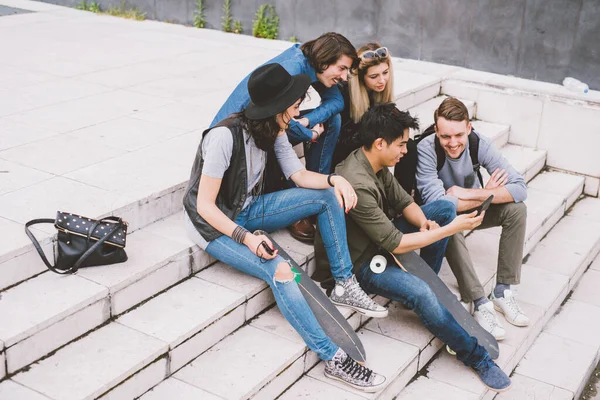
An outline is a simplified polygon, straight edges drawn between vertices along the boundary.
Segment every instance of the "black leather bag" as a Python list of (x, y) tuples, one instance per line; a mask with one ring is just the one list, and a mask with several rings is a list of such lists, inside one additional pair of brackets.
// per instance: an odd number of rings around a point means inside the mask
[[(127, 223), (120, 218), (112, 216), (96, 220), (69, 213), (57, 211), (56, 219), (35, 219), (26, 223), (25, 232), (31, 240), (46, 266), (52, 271), (59, 274), (68, 274), (76, 272), (79, 268), (106, 265), (124, 262), (128, 259), (124, 248), (126, 244)], [(58, 231), (55, 258), (55, 265), (51, 264), (46, 257), (39, 243), (28, 227), (40, 223), (53, 223)]]

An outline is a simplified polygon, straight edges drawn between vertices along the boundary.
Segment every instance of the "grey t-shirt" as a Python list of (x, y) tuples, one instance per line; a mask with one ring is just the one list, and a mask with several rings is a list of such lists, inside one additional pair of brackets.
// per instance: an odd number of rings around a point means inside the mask
[[(202, 142), (202, 155), (204, 162), (201, 174), (221, 180), (229, 167), (233, 151), (233, 136), (227, 127), (218, 127), (211, 130), (204, 138)], [(244, 131), (244, 139), (246, 158), (248, 187), (247, 191), (248, 195), (244, 207), (245, 209), (253, 199), (251, 195), (252, 189), (258, 184), (265, 169), (266, 157), (266, 152), (256, 147), (254, 140), (249, 137), (248, 133)], [(277, 137), (275, 142), (274, 149), (276, 157), (284, 175), (288, 179), (295, 173), (304, 169), (288, 139), (286, 134)], [(195, 229), (186, 214), (186, 224), (190, 238), (204, 250), (208, 244)]]

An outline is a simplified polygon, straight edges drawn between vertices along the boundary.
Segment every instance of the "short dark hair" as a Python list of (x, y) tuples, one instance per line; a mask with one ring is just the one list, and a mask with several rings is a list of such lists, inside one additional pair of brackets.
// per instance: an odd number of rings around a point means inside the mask
[(348, 56), (352, 61), (351, 69), (355, 69), (359, 63), (359, 59), (357, 55), (356, 50), (349, 40), (339, 33), (333, 32), (328, 32), (315, 39), (305, 42), (300, 48), (312, 67), (316, 70), (317, 73), (321, 73), (330, 65), (335, 64), (342, 55)]
[(363, 116), (360, 121), (360, 128), (358, 133), (360, 144), (370, 151), (375, 139), (382, 138), (389, 144), (403, 136), (405, 129), (409, 128), (419, 130), (419, 124), (418, 119), (413, 117), (407, 112), (400, 111), (394, 103), (383, 103), (372, 106)]

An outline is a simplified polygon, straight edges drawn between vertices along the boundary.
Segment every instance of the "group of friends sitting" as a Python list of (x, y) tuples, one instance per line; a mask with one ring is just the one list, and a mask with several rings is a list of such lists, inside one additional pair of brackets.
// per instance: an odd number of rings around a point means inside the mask
[[(499, 341), (507, 335), (498, 315), (514, 326), (528, 326), (529, 320), (514, 298), (511, 286), (520, 283), (526, 219), (526, 184), (522, 177), (501, 155), (491, 140), (473, 130), (466, 105), (454, 98), (446, 98), (435, 112), (431, 134), (414, 143), (409, 131), (419, 129), (418, 120), (395, 106), (392, 58), (388, 49), (372, 42), (357, 49), (339, 33), (327, 33), (302, 45), (296, 44), (258, 68), (238, 84), (201, 138), (184, 199), (186, 227), (193, 240), (214, 258), (269, 283), (280, 311), (312, 350), (325, 362), (325, 375), (365, 392), (376, 392), (384, 386), (386, 377), (352, 359), (324, 333), (300, 291), (289, 262), (280, 256), (267, 236), (251, 234), (254, 230), (275, 231), (287, 227), (296, 239), (314, 242), (317, 268), (313, 278), (329, 285), (330, 300), (338, 306), (347, 307), (372, 318), (385, 318), (389, 311), (371, 298), (372, 293), (395, 301), (414, 311), (424, 326), (456, 353), (457, 358), (473, 371), (490, 390), (505, 391), (512, 382), (474, 337), (468, 334), (441, 303), (425, 282), (400, 268), (390, 255), (419, 250), (424, 261), (438, 274), (445, 256), (458, 282), (461, 299), (470, 308), (476, 320)], [(478, 278), (462, 231), (501, 226), (496, 284), (489, 298)], [(319, 93), (321, 104), (312, 110), (299, 111), (310, 85)], [(384, 255), (389, 263), (383, 271), (369, 267), (375, 255)], [(493, 195), (493, 200), (486, 212), (471, 211)], [(300, 160), (292, 146), (303, 143), (306, 164)], [(480, 165), (491, 174), (484, 186), (477, 169)], [(413, 173), (407, 160), (414, 160)]]

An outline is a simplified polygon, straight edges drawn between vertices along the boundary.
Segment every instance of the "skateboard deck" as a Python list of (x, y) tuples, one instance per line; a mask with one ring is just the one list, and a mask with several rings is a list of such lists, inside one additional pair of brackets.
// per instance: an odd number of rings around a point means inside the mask
[(496, 339), (476, 322), (472, 315), (465, 309), (454, 293), (451, 292), (444, 282), (440, 279), (426, 262), (414, 252), (411, 252), (399, 255), (390, 255), (399, 266), (406, 271), (416, 276), (427, 283), (442, 304), (452, 315), (468, 334), (476, 338), (479, 344), (485, 348), (493, 359), (499, 358), (499, 347)]
[(320, 325), (331, 340), (341, 348), (353, 359), (362, 363), (366, 361), (366, 354), (364, 347), (353, 328), (352, 328), (344, 317), (323, 291), (293, 259), (277, 243), (268, 233), (258, 230), (253, 233), (264, 235), (269, 238), (280, 256), (289, 262), (295, 275), (295, 279), (304, 297)]

